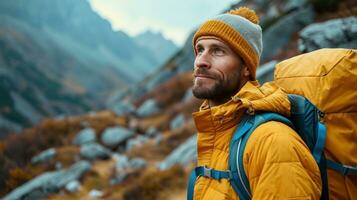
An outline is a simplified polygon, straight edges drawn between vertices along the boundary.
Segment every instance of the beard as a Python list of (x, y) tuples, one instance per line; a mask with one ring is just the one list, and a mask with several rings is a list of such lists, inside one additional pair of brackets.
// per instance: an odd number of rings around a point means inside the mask
[(195, 78), (194, 80), (194, 84), (192, 90), (193, 95), (197, 98), (200, 99), (218, 100), (218, 101), (235, 95), (238, 92), (240, 83), (240, 73), (238, 69), (235, 73), (231, 73), (226, 76), (227, 77), (216, 75), (218, 74), (212, 74), (208, 73), (206, 69), (202, 68), (200, 68), (196, 70), (196, 73), (209, 76), (213, 78), (209, 81), (215, 81), (213, 82), (215, 83), (207, 85), (203, 83), (205, 82), (199, 81), (195, 81)]

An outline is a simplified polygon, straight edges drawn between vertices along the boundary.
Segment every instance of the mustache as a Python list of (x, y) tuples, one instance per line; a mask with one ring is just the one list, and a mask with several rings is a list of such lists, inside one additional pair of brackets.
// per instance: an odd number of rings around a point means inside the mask
[(196, 76), (204, 76), (212, 78), (216, 78), (218, 77), (214, 74), (209, 73), (205, 68), (196, 68), (195, 70), (194, 68), (193, 75)]

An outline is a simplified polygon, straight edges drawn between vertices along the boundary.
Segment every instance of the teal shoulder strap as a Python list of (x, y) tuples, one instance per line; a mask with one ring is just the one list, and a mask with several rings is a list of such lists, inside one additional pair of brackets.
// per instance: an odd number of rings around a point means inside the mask
[(243, 161), (243, 156), (245, 147), (249, 137), (254, 131), (260, 125), (269, 121), (278, 121), (283, 123), (293, 128), (293, 124), (287, 118), (275, 113), (262, 113), (252, 116), (246, 115), (236, 130), (231, 141), (230, 147), (229, 164), (229, 168), (233, 177), (231, 180), (232, 187), (239, 196), (241, 200), (247, 200), (251, 199), (251, 194), (249, 182), (244, 170)]

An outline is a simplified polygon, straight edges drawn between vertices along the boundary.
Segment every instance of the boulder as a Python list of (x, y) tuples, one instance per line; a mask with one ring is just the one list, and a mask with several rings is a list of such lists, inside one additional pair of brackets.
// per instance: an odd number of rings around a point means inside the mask
[(131, 161), (130, 159), (129, 166), (132, 170), (144, 169), (147, 165), (146, 159), (145, 161), (143, 158), (133, 158)]
[(157, 144), (158, 145), (159, 144), (163, 141), (163, 137), (162, 134), (157, 134), (159, 135), (156, 135), (154, 139), (156, 145)]
[(47, 196), (54, 193), (58, 192), (62, 188), (72, 181), (77, 180), (86, 172), (92, 167), (88, 161), (81, 161), (71, 166), (68, 170), (63, 170), (51, 172), (47, 172), (43, 174), (38, 176), (12, 191), (2, 199), (4, 200), (27, 199), (42, 199)]
[(79, 181), (78, 180), (74, 180), (72, 181), (67, 184), (66, 184), (65, 188), (68, 192), (73, 193), (77, 192), (79, 190), (80, 186), (81, 186)]
[(34, 164), (43, 163), (48, 161), (55, 157), (56, 153), (56, 150), (53, 148), (49, 148), (51, 149), (48, 149), (35, 156), (31, 159), (31, 163)]
[(85, 144), (81, 146), (80, 150), (80, 154), (83, 158), (91, 160), (100, 159), (106, 159), (110, 158), (111, 154), (112, 154), (110, 150), (106, 148), (99, 144), (95, 143), (88, 143), (90, 144)]
[(157, 100), (152, 99), (148, 99), (138, 108), (136, 114), (140, 117), (147, 117), (156, 114), (160, 112), (160, 109), (156, 101)]
[(113, 157), (116, 161), (115, 169), (117, 173), (121, 173), (119, 172), (123, 171), (129, 167), (129, 160), (127, 156), (116, 153), (112, 155), (114, 156)]
[(310, 25), (305, 28), (300, 32), (299, 45), (299, 50), (302, 52), (310, 52), (322, 48), (346, 48), (357, 49), (357, 17), (355, 16), (339, 19), (335, 19), (320, 23), (315, 23)]
[(128, 139), (134, 136), (134, 132), (131, 131), (125, 128), (118, 126), (117, 127), (113, 127), (105, 129), (104, 133), (101, 136), (101, 140), (104, 145), (108, 147), (113, 148), (117, 147), (121, 144), (125, 143)]
[(176, 164), (181, 164), (179, 165), (185, 166), (189, 164), (191, 162), (197, 159), (197, 147), (196, 142), (197, 144), (197, 138), (196, 133), (195, 135), (189, 138), (186, 142), (182, 144), (177, 148), (169, 154), (169, 155), (164, 161), (159, 164), (159, 169), (161, 170), (165, 170), (171, 167)]
[(115, 104), (114, 104), (112, 109), (115, 113), (115, 114), (119, 116), (123, 116), (129, 114), (135, 113), (135, 109), (134, 105), (129, 102), (127, 102), (121, 101), (123, 102), (119, 102)]
[(180, 127), (184, 124), (185, 120), (184, 115), (182, 114), (180, 114), (176, 116), (170, 123), (170, 129), (172, 130)]
[(101, 198), (103, 196), (103, 192), (95, 189), (91, 190), (88, 194), (89, 198), (92, 199)]
[(110, 184), (113, 185), (122, 183), (130, 174), (134, 173), (138, 170), (143, 169), (147, 166), (147, 162), (144, 159), (140, 158), (133, 158), (133, 159), (129, 161), (128, 157), (124, 155), (116, 154), (113, 155), (113, 156), (116, 161), (115, 169), (116, 173), (115, 177), (110, 180)]
[(308, 6), (294, 11), (278, 19), (277, 22), (270, 26), (264, 31), (263, 36), (263, 51), (261, 57), (261, 62), (263, 63), (269, 60), (279, 52), (285, 50), (283, 49), (290, 41), (293, 33), (297, 32), (303, 29), (307, 25), (313, 22), (315, 14), (312, 6)]
[(158, 130), (154, 127), (150, 127), (145, 134), (146, 136), (150, 138), (154, 138), (156, 135), (160, 134)]
[(300, 1), (292, 0), (287, 0), (284, 6), (283, 5), (283, 10), (286, 12), (296, 9), (300, 8), (304, 6), (308, 3), (307, 0), (298, 0)]
[(74, 140), (73, 139), (73, 144), (80, 145), (86, 144), (87, 143), (91, 143), (96, 141), (96, 134), (94, 129), (92, 128), (86, 128), (77, 133), (77, 134)]
[(128, 140), (126, 146), (126, 151), (128, 151), (135, 147), (136, 147), (140, 146), (148, 141), (148, 138), (145, 136), (139, 135), (136, 137)]

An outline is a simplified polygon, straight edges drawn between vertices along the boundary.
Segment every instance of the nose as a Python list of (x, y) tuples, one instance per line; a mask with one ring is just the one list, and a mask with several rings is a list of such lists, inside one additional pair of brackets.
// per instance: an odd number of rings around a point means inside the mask
[(205, 52), (202, 52), (196, 55), (194, 65), (197, 68), (210, 68), (211, 66), (210, 60), (209, 57), (209, 53), (207, 51), (203, 51)]

